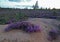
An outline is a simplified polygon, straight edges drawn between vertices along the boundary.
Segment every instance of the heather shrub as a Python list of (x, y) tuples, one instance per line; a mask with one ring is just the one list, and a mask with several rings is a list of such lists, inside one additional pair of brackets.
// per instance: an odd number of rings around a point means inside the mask
[(25, 14), (21, 13), (17, 13), (15, 16), (16, 21), (23, 21), (28, 19), (28, 18)]
[(58, 34), (57, 30), (52, 29), (52, 30), (48, 32), (48, 37), (49, 35), (48, 40), (53, 41), (51, 40), (56, 40), (58, 38)]
[(19, 21), (23, 21), (28, 19), (27, 15), (26, 15), (23, 13), (18, 13), (14, 14), (2, 14), (0, 17), (0, 24), (7, 24), (14, 23)]
[(0, 24), (5, 24), (6, 22), (6, 20), (4, 19), (0, 19)]
[(16, 29), (19, 29), (26, 32), (36, 32), (41, 31), (41, 28), (38, 26), (29, 22), (15, 22), (17, 23), (12, 23), (7, 26), (9, 27), (6, 27), (4, 31), (8, 31)]
[(4, 31), (9, 31), (14, 29), (18, 29), (20, 25), (20, 21), (19, 23), (12, 23), (7, 26)]
[(60, 31), (60, 23), (58, 26), (58, 27)]
[(10, 19), (5, 23), (8, 24), (16, 22), (16, 19), (14, 18)]
[(58, 26), (58, 32), (60, 36), (60, 23)]

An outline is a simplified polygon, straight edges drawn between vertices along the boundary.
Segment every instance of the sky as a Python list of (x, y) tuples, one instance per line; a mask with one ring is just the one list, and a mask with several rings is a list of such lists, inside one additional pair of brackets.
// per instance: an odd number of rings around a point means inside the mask
[(38, 1), (38, 4), (41, 9), (41, 7), (44, 8), (52, 8), (50, 9), (55, 8), (60, 9), (60, 0), (0, 0), (0, 7), (2, 7), (9, 8), (7, 7), (12, 8), (24, 8), (28, 7), (31, 8), (31, 6), (35, 5), (36, 1)]

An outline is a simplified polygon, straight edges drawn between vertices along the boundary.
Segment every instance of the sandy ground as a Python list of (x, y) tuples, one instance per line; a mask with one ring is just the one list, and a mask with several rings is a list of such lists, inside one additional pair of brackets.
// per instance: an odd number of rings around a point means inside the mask
[[(34, 24), (36, 24), (40, 26), (42, 30), (41, 32), (31, 33), (31, 34), (23, 32), (24, 31), (18, 30), (13, 30), (9, 32), (4, 32), (5, 27), (9, 26), (7, 25), (0, 25), (0, 42), (52, 42), (47, 40), (48, 35), (48, 31), (52, 29), (53, 28), (57, 28), (56, 25), (60, 24), (60, 21), (58, 21), (54, 19), (53, 21), (53, 19), (49, 19), (37, 18), (30, 18), (28, 21)], [(60, 38), (59, 36), (58, 40), (52, 41), (53, 42), (60, 42)]]

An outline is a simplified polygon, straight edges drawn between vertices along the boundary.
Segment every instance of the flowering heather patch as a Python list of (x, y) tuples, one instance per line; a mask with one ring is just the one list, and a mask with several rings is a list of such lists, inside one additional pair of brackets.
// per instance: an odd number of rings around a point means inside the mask
[(59, 23), (58, 28), (60, 31), (60, 25)]
[(5, 28), (5, 31), (9, 31), (14, 29), (18, 29), (22, 30), (26, 32), (37, 32), (41, 30), (39, 27), (39, 26), (36, 25), (29, 22), (15, 22), (17, 23), (13, 23), (9, 24), (7, 28)]
[(48, 40), (52, 40), (50, 41), (55, 40), (58, 38), (58, 34), (57, 30), (53, 30), (49, 31), (49, 32), (48, 36), (49, 34)]
[(58, 32), (60, 36), (60, 23), (58, 26)]

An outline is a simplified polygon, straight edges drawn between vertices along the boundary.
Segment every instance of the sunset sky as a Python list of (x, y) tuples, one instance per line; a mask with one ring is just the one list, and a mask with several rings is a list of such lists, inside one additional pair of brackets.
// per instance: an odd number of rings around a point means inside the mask
[(38, 1), (38, 4), (41, 9), (41, 7), (46, 8), (58, 8), (59, 10), (60, 6), (60, 0), (4, 0), (0, 0), (0, 7), (4, 7), (15, 8), (24, 8), (26, 5), (26, 7), (30, 7), (34, 5), (36, 2), (37, 1)]

